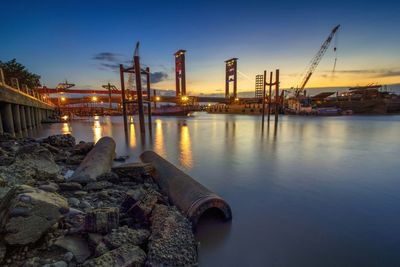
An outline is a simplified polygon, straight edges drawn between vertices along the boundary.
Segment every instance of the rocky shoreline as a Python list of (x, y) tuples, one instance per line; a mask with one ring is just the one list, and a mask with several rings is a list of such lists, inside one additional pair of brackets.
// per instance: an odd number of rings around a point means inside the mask
[[(197, 266), (197, 248), (190, 221), (175, 207), (171, 204), (167, 196), (162, 193), (152, 176), (152, 166), (141, 162), (124, 164), (115, 167), (90, 180), (81, 180), (73, 179), (75, 172), (84, 160), (88, 161), (89, 155), (95, 144), (81, 141), (77, 145), (72, 135), (56, 135), (40, 140), (26, 139), (16, 139), (7, 135), (1, 135), (0, 143), (0, 266), (48, 267), (87, 266)], [(115, 161), (125, 161), (122, 156)]]

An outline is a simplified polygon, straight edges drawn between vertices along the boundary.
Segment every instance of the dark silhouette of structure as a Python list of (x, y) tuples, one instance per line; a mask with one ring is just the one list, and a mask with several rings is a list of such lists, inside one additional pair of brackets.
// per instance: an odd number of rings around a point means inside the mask
[(226, 65), (226, 69), (225, 88), (225, 97), (228, 98), (230, 97), (229, 88), (229, 83), (232, 82), (233, 82), (233, 98), (236, 99), (237, 97), (237, 59), (239, 58), (233, 58), (226, 61), (225, 60)]
[(181, 49), (174, 54), (175, 56), (175, 65), (176, 85), (176, 96), (185, 96), (186, 94), (186, 83), (185, 62), (185, 54), (186, 50)]

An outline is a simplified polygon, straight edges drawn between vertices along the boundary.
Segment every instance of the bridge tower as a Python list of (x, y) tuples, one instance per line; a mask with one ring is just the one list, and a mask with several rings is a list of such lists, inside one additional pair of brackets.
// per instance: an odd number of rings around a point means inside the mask
[(226, 70), (225, 89), (225, 97), (228, 98), (230, 97), (229, 90), (229, 83), (232, 82), (233, 82), (233, 98), (237, 98), (237, 62), (238, 58), (232, 58), (230, 59), (225, 61), (226, 65)]
[(185, 62), (185, 54), (186, 50), (181, 49), (174, 54), (175, 56), (175, 65), (176, 85), (176, 96), (185, 96), (186, 94), (186, 83)]

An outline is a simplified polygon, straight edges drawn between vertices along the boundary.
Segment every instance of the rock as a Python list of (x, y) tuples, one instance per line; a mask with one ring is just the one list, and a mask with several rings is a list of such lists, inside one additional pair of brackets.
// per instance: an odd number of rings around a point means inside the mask
[(116, 173), (112, 172), (108, 172), (106, 173), (101, 175), (96, 178), (97, 181), (107, 181), (113, 183), (119, 183), (119, 177)]
[(150, 233), (148, 230), (142, 229), (132, 229), (127, 226), (123, 226), (116, 229), (113, 229), (112, 232), (104, 237), (104, 242), (108, 247), (112, 249), (117, 248), (127, 243), (135, 245), (142, 245), (145, 241), (149, 237)]
[[(66, 199), (59, 195), (34, 188), (26, 185), (22, 185), (9, 191), (3, 200), (0, 205), (0, 225), (3, 232), (5, 232), (4, 239), (8, 245), (24, 245), (36, 242), (45, 233), (61, 218), (65, 212), (68, 212), (69, 208)], [(15, 212), (16, 210), (20, 209), (20, 212)]]
[(58, 134), (60, 135), (55, 135), (47, 137), (47, 138), (42, 140), (43, 143), (47, 143), (55, 147), (74, 147), (75, 145), (75, 139), (72, 135), (68, 134)]
[(112, 171), (116, 173), (119, 177), (125, 177), (137, 182), (142, 183), (143, 181), (143, 175), (147, 175), (151, 173), (154, 169), (152, 165), (147, 163), (144, 163), (139, 162), (135, 163), (129, 163), (120, 165), (112, 168)]
[(1, 264), (6, 254), (6, 246), (1, 240), (0, 243), (0, 262)]
[(101, 190), (112, 187), (113, 185), (113, 184), (107, 181), (100, 181), (98, 182), (92, 182), (87, 184), (83, 189), (86, 191), (96, 191)]
[(82, 197), (88, 194), (88, 192), (79, 190), (77, 191), (76, 192), (75, 190), (74, 195), (78, 197)]
[(141, 249), (137, 246), (130, 244), (125, 244), (118, 248), (105, 253), (99, 257), (90, 260), (86, 262), (83, 266), (94, 267), (138, 267), (143, 266), (144, 262), (146, 258), (146, 253)]
[(68, 267), (68, 264), (64, 261), (59, 261), (54, 263), (50, 266), (55, 267)]
[(70, 236), (63, 236), (55, 241), (54, 244), (55, 245), (64, 249), (72, 253), (78, 263), (83, 263), (86, 259), (90, 257), (91, 253), (87, 242), (83, 237), (76, 235), (72, 235)]
[(148, 221), (150, 215), (157, 202), (163, 202), (161, 194), (152, 189), (146, 190), (142, 189), (144, 188), (140, 188), (135, 190), (129, 190), (126, 195), (121, 205), (121, 212), (127, 213), (129, 215), (137, 221)]
[(90, 152), (91, 149), (93, 148), (94, 144), (93, 142), (86, 142), (81, 141), (79, 144), (75, 145), (74, 150), (73, 148), (73, 153), (77, 155), (85, 155)]
[(75, 207), (79, 207), (80, 201), (80, 200), (74, 197), (70, 197), (69, 199), (68, 197), (68, 202), (71, 206)]
[(64, 179), (67, 180), (69, 180), (72, 176), (74, 173), (74, 171), (72, 170), (67, 170), (67, 171), (64, 175)]
[(109, 249), (105, 243), (101, 242), (99, 244), (95, 246), (94, 255), (96, 257), (98, 257), (108, 252), (109, 250)]
[(67, 262), (71, 262), (73, 260), (74, 256), (74, 254), (72, 252), (68, 251), (68, 252), (64, 254), (63, 259)]
[(85, 156), (83, 155), (70, 155), (68, 156), (67, 156), (66, 160), (66, 164), (71, 165), (77, 165), (81, 164), (81, 163), (84, 159)]
[(95, 247), (102, 242), (103, 238), (103, 235), (95, 233), (88, 233), (88, 240), (89, 244), (91, 247)]
[(80, 190), (82, 189), (82, 185), (76, 182), (68, 182), (64, 183), (60, 183), (59, 186), (60, 190), (63, 191), (73, 191)]
[(92, 208), (92, 206), (88, 201), (84, 200), (80, 202), (79, 206), (81, 209), (85, 209)]
[(49, 192), (53, 192), (53, 193), (58, 191), (59, 189), (58, 185), (53, 183), (48, 183), (50, 184), (41, 185), (40, 184), (39, 189)]
[(153, 211), (151, 219), (151, 236), (149, 237), (147, 261), (145, 266), (192, 266), (197, 265), (197, 258), (196, 245), (190, 222), (182, 215), (178, 211), (175, 207), (171, 207), (163, 205), (157, 205)]
[(103, 233), (103, 234), (111, 232), (112, 229), (118, 228), (119, 224), (119, 208), (108, 207), (110, 208), (99, 208), (88, 211), (85, 217), (85, 225), (84, 227), (87, 232), (98, 233)]
[(124, 162), (130, 157), (128, 156), (120, 156), (115, 158), (114, 157), (114, 161), (120, 162)]

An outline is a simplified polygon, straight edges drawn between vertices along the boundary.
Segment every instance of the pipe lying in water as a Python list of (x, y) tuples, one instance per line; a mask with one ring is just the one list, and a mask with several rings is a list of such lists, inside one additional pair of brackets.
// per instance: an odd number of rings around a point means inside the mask
[(102, 137), (95, 145), (92, 149), (86, 156), (79, 166), (75, 171), (73, 175), (69, 180), (78, 182), (82, 183), (86, 183), (95, 181), (98, 176), (110, 171), (112, 166), (115, 155), (115, 149), (116, 145), (114, 140), (110, 137)]
[(232, 219), (232, 214), (230, 206), (220, 197), (202, 185), (153, 151), (145, 151), (140, 156), (141, 160), (146, 163), (151, 163), (155, 170), (154, 178), (160, 187), (168, 196), (174, 205), (178, 207), (185, 216), (190, 219), (194, 227), (196, 225), (199, 218), (204, 212), (210, 209), (218, 209), (222, 214), (225, 220), (229, 220)]

